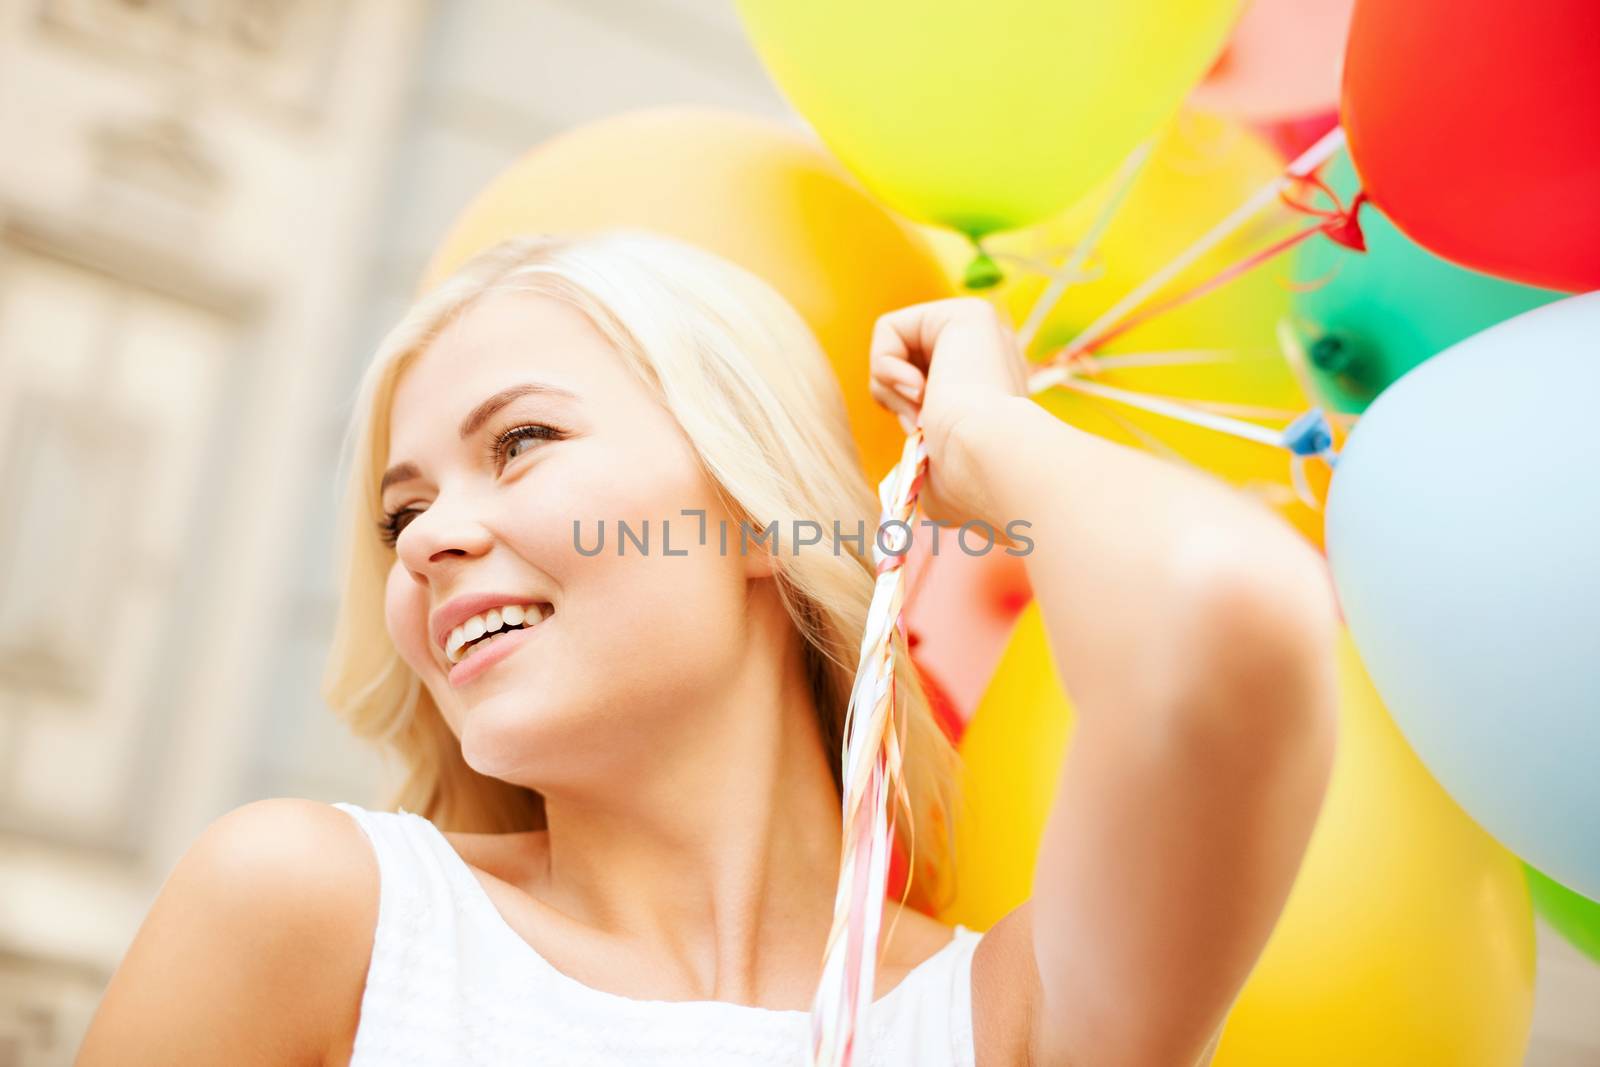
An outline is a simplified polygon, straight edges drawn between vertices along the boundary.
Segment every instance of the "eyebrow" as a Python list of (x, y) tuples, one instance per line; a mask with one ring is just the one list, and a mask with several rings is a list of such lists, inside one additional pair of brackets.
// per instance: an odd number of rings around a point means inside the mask
[[(461, 439), (466, 440), (481, 428), (484, 423), (503, 407), (524, 396), (532, 394), (559, 397), (576, 400), (576, 394), (564, 389), (546, 384), (529, 382), (511, 386), (499, 391), (487, 398), (470, 411), (461, 422), (458, 432)], [(403, 462), (388, 469), (381, 479), (379, 490), (380, 494), (392, 484), (421, 476), (418, 467), (411, 462)]]

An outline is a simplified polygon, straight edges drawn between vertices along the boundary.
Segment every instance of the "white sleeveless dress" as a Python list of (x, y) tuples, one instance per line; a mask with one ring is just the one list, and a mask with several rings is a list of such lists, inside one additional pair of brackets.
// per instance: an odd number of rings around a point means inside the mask
[[(811, 1013), (708, 1001), (641, 1000), (597, 990), (556, 969), (508, 924), (464, 860), (432, 822), (412, 812), (381, 812), (337, 802), (363, 828), (375, 851), (380, 874), (379, 915), (350, 1067), (392, 1067), (396, 1065), (609, 1067), (646, 1064), (664, 1067), (804, 1067)], [(953, 939), (872, 1005), (855, 1062), (863, 1067), (975, 1067), (971, 1006), (971, 962), (982, 933), (957, 925)]]

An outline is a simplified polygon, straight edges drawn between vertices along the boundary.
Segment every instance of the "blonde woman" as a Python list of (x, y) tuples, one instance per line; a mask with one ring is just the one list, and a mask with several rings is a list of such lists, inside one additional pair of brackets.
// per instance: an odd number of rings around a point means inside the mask
[[(394, 812), (284, 798), (251, 803), (216, 820), (177, 865), (111, 982), (80, 1054), (83, 1065), (802, 1064), (841, 860), (840, 765), (843, 719), (874, 585), (870, 549), (880, 504), (856, 462), (838, 384), (802, 320), (765, 284), (714, 256), (659, 237), (620, 232), (575, 239), (517, 238), (483, 254), (419, 303), (384, 341), (360, 388), (351, 435), (338, 623), (325, 694), (353, 728), (396, 754), (406, 776)], [(881, 319), (872, 342), (872, 395), (927, 435), (926, 514), (942, 522), (1026, 523), (1027, 565), (1079, 722), (1039, 856), (1034, 897), (984, 934), (930, 918), (949, 896), (956, 759), (897, 643), (905, 788), (895, 832), (912, 868), (906, 902), (886, 901), (874, 996), (854, 1060), (858, 1065), (1168, 1067), (1202, 1060), (1282, 908), (1322, 799), (1334, 742), (1333, 609), (1321, 559), (1265, 509), (1209, 479), (1070, 429), (1024, 396), (1024, 363), (1008, 327), (979, 299), (913, 305)], [(829, 536), (796, 549), (788, 529), (809, 519)]]

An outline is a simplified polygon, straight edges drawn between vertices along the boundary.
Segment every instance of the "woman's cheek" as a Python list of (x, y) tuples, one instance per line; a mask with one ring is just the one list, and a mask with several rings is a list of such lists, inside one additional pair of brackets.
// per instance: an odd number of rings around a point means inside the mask
[(402, 659), (415, 672), (425, 677), (430, 658), (426, 632), (426, 595), (424, 587), (412, 580), (401, 561), (395, 560), (386, 580), (385, 609), (386, 626), (392, 640)]
[[(586, 493), (560, 483), (541, 493), (539, 499), (517, 500), (501, 519), (498, 526), (499, 540), (509, 556), (505, 572), (518, 576), (504, 580), (527, 583), (527, 587), (553, 593), (559, 599), (575, 584), (579, 592), (593, 577), (598, 565), (615, 554), (615, 505), (591, 488)], [(597, 556), (593, 553), (601, 519), (605, 526), (605, 551)]]

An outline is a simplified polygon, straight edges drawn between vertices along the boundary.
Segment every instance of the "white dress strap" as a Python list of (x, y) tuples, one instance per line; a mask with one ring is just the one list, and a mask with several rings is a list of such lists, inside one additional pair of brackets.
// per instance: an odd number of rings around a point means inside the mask
[(975, 1067), (975, 1043), (972, 1006), (972, 970), (975, 951), (983, 936), (982, 932), (956, 924), (946, 978), (948, 986), (949, 1028), (952, 1044), (946, 1061), (958, 1067)]
[(384, 1064), (446, 1064), (491, 1062), (462, 1056), (464, 1040), (470, 1040), (475, 1022), (463, 1010), (462, 984), (474, 954), (464, 950), (472, 939), (467, 928), (472, 918), (462, 913), (452, 875), (413, 815), (370, 810), (340, 801), (334, 805), (352, 816), (365, 832), (375, 852), (380, 875), (378, 920), (350, 1067)]

